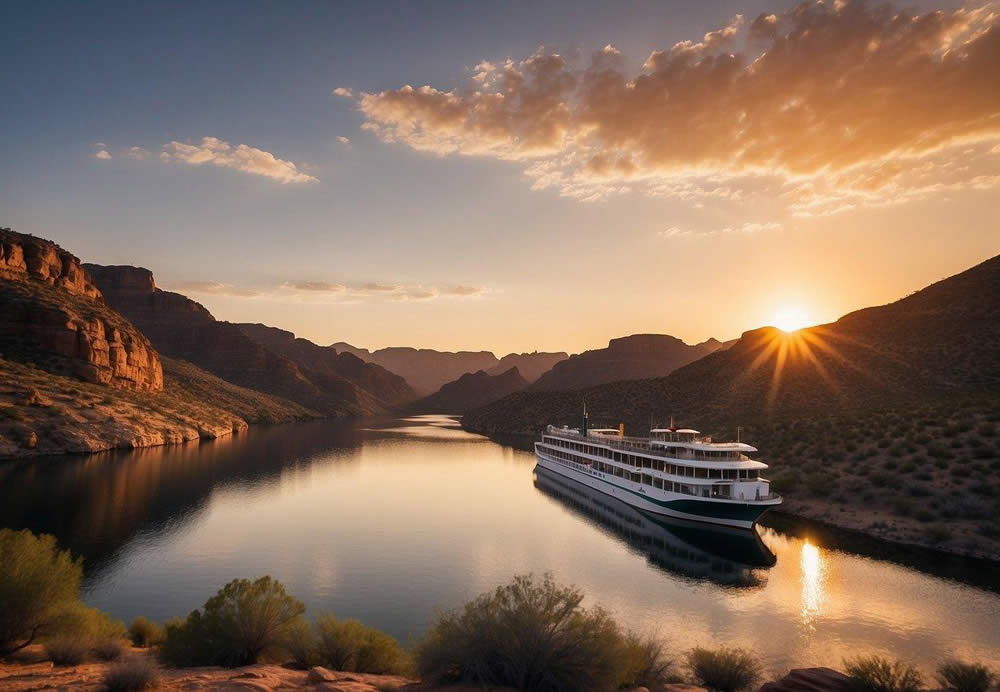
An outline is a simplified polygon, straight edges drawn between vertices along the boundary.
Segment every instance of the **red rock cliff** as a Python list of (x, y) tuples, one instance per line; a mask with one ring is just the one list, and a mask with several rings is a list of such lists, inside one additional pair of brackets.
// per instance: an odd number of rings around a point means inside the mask
[(0, 228), (0, 343), (3, 354), (16, 359), (33, 362), (44, 369), (60, 374), (70, 374), (87, 381), (128, 389), (157, 392), (163, 388), (162, 369), (158, 355), (146, 337), (120, 314), (105, 304), (101, 293), (76, 257), (50, 241)]

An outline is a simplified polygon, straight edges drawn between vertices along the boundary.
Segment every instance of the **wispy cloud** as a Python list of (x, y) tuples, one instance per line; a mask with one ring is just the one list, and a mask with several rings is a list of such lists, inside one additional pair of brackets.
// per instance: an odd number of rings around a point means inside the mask
[(440, 285), (395, 283), (378, 281), (343, 282), (307, 279), (292, 279), (261, 287), (249, 287), (213, 280), (186, 280), (166, 284), (169, 290), (193, 295), (224, 296), (280, 301), (291, 301), (317, 303), (336, 303), (398, 301), (428, 301), (443, 297), (462, 299), (484, 295), (487, 289), (468, 285)]
[(702, 231), (681, 228), (677, 226), (672, 226), (657, 233), (660, 238), (669, 239), (703, 239), (721, 235), (750, 234), (772, 231), (778, 231), (783, 229), (783, 224), (776, 222), (746, 222), (739, 226), (730, 226)]
[(277, 180), (283, 184), (317, 182), (317, 178), (301, 171), (295, 163), (275, 157), (272, 153), (243, 144), (233, 146), (227, 142), (214, 137), (203, 137), (199, 144), (192, 144), (175, 141), (165, 144), (160, 154), (160, 160), (168, 162), (179, 162), (196, 166), (207, 164), (233, 169)]
[(131, 146), (126, 151), (126, 155), (130, 158), (137, 160), (145, 160), (150, 156), (150, 152), (145, 148), (138, 146)]
[[(879, 196), (910, 200), (927, 186), (912, 179), (928, 155), (957, 160), (971, 143), (994, 145), (1000, 134), (1000, 97), (995, 66), (1000, 63), (1000, 5), (994, 0), (983, 5), (917, 13), (888, 5), (840, 0), (808, 3), (748, 21), (741, 15), (701, 37), (651, 52), (640, 71), (629, 70), (619, 50), (609, 45), (593, 53), (587, 66), (577, 67), (561, 54), (540, 50), (523, 60), (481, 61), (465, 85), (441, 88), (429, 85), (360, 93), (338, 88), (337, 95), (354, 99), (365, 120), (362, 127), (384, 141), (439, 155), (472, 155), (522, 162), (533, 189), (556, 188), (563, 196), (594, 202), (634, 189), (669, 196), (701, 195), (722, 187), (747, 195), (759, 181), (775, 181), (788, 192), (809, 184), (856, 198), (850, 204), (877, 204)], [(950, 184), (961, 185), (999, 172), (994, 167), (957, 173)]]
[(337, 136), (336, 139), (338, 143), (346, 147), (350, 148), (352, 142), (348, 137), (344, 136)]
[(169, 284), (169, 290), (180, 293), (186, 293), (206, 295), (222, 295), (240, 297), (256, 297), (262, 295), (262, 291), (239, 287), (226, 283), (208, 280), (189, 280)]
[(353, 92), (350, 88), (342, 87), (338, 87), (332, 90), (332, 95), (344, 98), (353, 98)]
[(112, 159), (112, 155), (105, 149), (101, 149), (95, 153), (95, 158), (102, 160), (108, 160)]

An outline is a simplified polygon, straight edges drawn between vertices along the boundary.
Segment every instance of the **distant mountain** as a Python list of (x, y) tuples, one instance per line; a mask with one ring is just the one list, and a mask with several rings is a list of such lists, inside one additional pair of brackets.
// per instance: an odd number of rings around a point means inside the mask
[(486, 405), (527, 387), (528, 383), (515, 366), (500, 374), (491, 375), (482, 370), (472, 373), (464, 374), (456, 380), (442, 386), (439, 391), (412, 404), (411, 409), (424, 412), (461, 414), (470, 409)]
[(410, 401), (416, 398), (416, 394), (403, 377), (393, 373), (374, 363), (369, 363), (349, 352), (338, 353), (333, 346), (323, 347), (303, 338), (297, 338), (292, 332), (260, 324), (239, 323), (239, 327), (250, 337), (273, 351), (290, 359), (313, 381), (322, 386), (328, 378), (334, 378), (334, 383), (343, 378), (349, 380), (372, 394), (387, 407)]
[(486, 371), (491, 375), (499, 375), (513, 367), (517, 368), (524, 379), (531, 383), (535, 381), (554, 366), (569, 357), (566, 352), (549, 353), (537, 352), (519, 354), (513, 353), (503, 356), (497, 365)]
[(722, 343), (713, 338), (696, 345), (689, 345), (673, 336), (653, 334), (639, 334), (610, 340), (607, 348), (586, 351), (557, 363), (531, 386), (531, 391), (572, 391), (616, 381), (641, 379), (665, 376), (677, 369), (723, 347)]
[(282, 397), (319, 413), (332, 416), (358, 416), (382, 412), (384, 408), (376, 396), (346, 378), (331, 376), (323, 378), (322, 383), (314, 382), (293, 360), (270, 349), (252, 338), (238, 325), (216, 320), (204, 306), (182, 295), (157, 288), (150, 270), (129, 266), (106, 266), (87, 264), (85, 268), (102, 292), (107, 302), (125, 315), (146, 334), (158, 350), (171, 357), (188, 361), (231, 383)]
[(370, 352), (343, 342), (331, 344), (336, 351), (350, 353), (368, 362), (377, 364), (405, 379), (418, 395), (426, 396), (436, 391), (443, 385), (456, 379), (464, 374), (494, 368), (499, 362), (495, 355), (490, 351), (469, 352), (471, 351), (446, 352), (429, 349), (418, 349), (407, 347), (389, 347)]
[(805, 418), (843, 412), (921, 403), (957, 395), (997, 395), (1000, 384), (1000, 255), (891, 304), (855, 311), (833, 323), (786, 334), (770, 326), (746, 332), (731, 348), (716, 351), (662, 378), (610, 383), (572, 392), (523, 391), (466, 414), (462, 424), (469, 429), (482, 432), (535, 432), (548, 423), (576, 423), (584, 400), (594, 420), (625, 421), (629, 429), (641, 434), (652, 419), (663, 422), (670, 416), (706, 431), (756, 421)]

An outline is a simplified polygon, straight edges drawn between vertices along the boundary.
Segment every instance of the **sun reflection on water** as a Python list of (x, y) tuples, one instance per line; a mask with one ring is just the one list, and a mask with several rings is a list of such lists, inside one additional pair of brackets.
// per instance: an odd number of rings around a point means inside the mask
[(800, 559), (802, 590), (801, 597), (801, 616), (803, 624), (811, 627), (821, 611), (825, 598), (826, 567), (825, 560), (818, 547), (806, 540), (802, 546)]

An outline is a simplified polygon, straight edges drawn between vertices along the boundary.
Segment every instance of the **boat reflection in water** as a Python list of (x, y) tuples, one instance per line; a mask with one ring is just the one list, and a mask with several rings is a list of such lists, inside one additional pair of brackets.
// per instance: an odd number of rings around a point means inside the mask
[(729, 587), (750, 588), (762, 586), (766, 581), (766, 571), (776, 563), (776, 557), (764, 544), (755, 530), (736, 529), (662, 517), (653, 517), (611, 496), (537, 465), (534, 470), (534, 486), (544, 494), (555, 499), (591, 522), (607, 530), (645, 556), (650, 563), (672, 574), (696, 580), (705, 580)]

